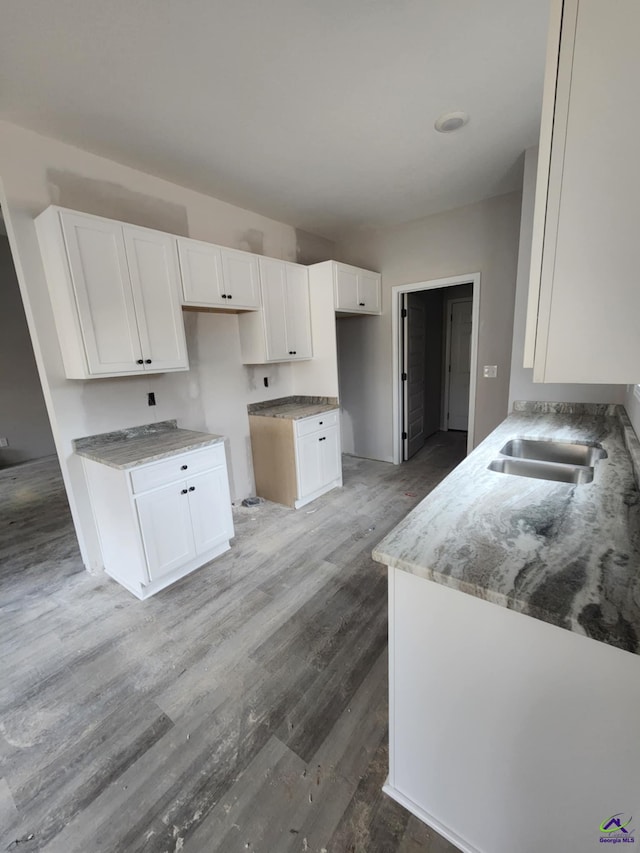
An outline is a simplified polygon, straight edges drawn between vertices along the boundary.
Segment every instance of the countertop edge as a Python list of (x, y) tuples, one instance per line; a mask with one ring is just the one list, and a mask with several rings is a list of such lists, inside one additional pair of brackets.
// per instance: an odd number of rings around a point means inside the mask
[(182, 446), (146, 454), (133, 461), (117, 462), (101, 456), (99, 448), (90, 448), (75, 450), (76, 455), (118, 470), (128, 470), (195, 450), (225, 442), (224, 436), (213, 435), (199, 440), (190, 440)]

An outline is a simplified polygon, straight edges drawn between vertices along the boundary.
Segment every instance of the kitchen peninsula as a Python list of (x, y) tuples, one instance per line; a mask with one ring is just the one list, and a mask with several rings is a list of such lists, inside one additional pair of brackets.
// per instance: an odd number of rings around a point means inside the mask
[[(520, 403), (517, 410), (375, 548), (374, 558), (389, 567), (390, 647), (390, 768), (386, 791), (465, 852), (526, 853), (549, 849), (549, 838), (558, 839), (554, 849), (581, 852), (598, 846), (600, 822), (617, 812), (632, 817), (640, 800), (640, 747), (637, 722), (640, 693), (640, 497), (634, 472), (640, 460), (640, 445), (621, 407)], [(596, 463), (592, 482), (579, 485), (515, 476), (488, 469), (511, 439), (550, 439), (602, 447), (607, 456)]]

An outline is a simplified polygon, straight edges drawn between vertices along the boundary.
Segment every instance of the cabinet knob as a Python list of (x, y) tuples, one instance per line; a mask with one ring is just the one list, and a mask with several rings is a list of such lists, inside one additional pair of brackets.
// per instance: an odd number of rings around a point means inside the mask
[(151, 364), (152, 362), (152, 360), (150, 359), (146, 359), (145, 362), (147, 364)]
[(320, 420), (319, 425), (323, 425), (323, 421), (321, 421)]
[(230, 294), (228, 295), (227, 296), (228, 299), (232, 299), (232, 294)]
[(183, 495), (187, 494), (187, 489), (182, 489), (180, 493)]
[(188, 488), (188, 491), (191, 492), (195, 491), (196, 486), (192, 486)]
[(183, 464), (182, 466), (181, 464), (181, 470), (186, 470), (188, 469), (188, 465), (187, 464)]
[(222, 294), (222, 298), (225, 299), (227, 298), (227, 295), (226, 294)]
[(364, 302), (360, 302), (359, 305), (361, 307), (365, 307), (365, 303)]
[(138, 359), (137, 362), (137, 364), (142, 365), (144, 363), (143, 360), (144, 359)]
[(293, 351), (292, 355), (293, 353), (294, 355), (297, 354), (297, 351)]
[(317, 440), (322, 441), (326, 440), (326, 435), (325, 437), (321, 437)]

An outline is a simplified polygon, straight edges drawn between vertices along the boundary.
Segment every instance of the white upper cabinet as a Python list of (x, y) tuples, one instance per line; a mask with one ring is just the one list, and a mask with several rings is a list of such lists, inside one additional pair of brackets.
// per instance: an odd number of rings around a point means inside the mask
[[(45, 267), (57, 323), (62, 348), (73, 346), (74, 351), (84, 343), (86, 370), (81, 355), (70, 364), (65, 360), (67, 376), (83, 378), (87, 375), (110, 375), (125, 372), (139, 372), (142, 359), (142, 352), (121, 224), (116, 222), (64, 211), (55, 212), (50, 219), (51, 230), (46, 235), (52, 242), (62, 232), (65, 244), (58, 247), (62, 256), (66, 245), (69, 283), (73, 292), (62, 294), (63, 281), (45, 258)], [(73, 297), (77, 310), (77, 318), (70, 312), (63, 312), (62, 295)]]
[(260, 298), (258, 256), (245, 252), (231, 249), (188, 238), (177, 237), (183, 292), (183, 304), (196, 307), (213, 307), (231, 310), (257, 310), (260, 306)]
[(596, 0), (554, 0), (551, 18), (537, 182), (525, 359), (525, 366), (534, 368), (534, 382), (637, 383), (640, 379), (640, 288), (638, 284), (638, 230), (637, 199), (640, 194), (640, 162), (637, 151), (640, 117), (631, 105), (637, 102), (640, 59), (637, 42), (640, 31), (640, 4), (635, 0), (616, 0), (615, 4)]
[(188, 366), (179, 284), (180, 277), (174, 237), (165, 233), (124, 224), (123, 231), (137, 323), (145, 369), (155, 371), (165, 371)]
[(381, 276), (377, 273), (347, 265), (333, 262), (334, 272), (334, 283), (335, 305), (336, 311), (343, 312), (370, 314), (381, 314)]
[(56, 207), (50, 207), (36, 219), (36, 225), (66, 376), (81, 379), (189, 369), (180, 299), (180, 279), (174, 240), (170, 235)]
[(221, 250), (219, 246), (187, 238), (178, 237), (177, 242), (182, 281), (183, 299), (183, 304), (193, 306), (217, 306), (226, 307), (226, 296), (223, 284)]
[(243, 363), (248, 364), (307, 359), (312, 358), (311, 324), (308, 271), (306, 267), (274, 259), (260, 257), (259, 261), (262, 308), (260, 312), (242, 314), (239, 319)]
[(258, 309), (260, 305), (260, 294), (258, 256), (247, 252), (222, 247), (221, 251), (224, 285), (228, 303), (230, 308), (243, 308)]

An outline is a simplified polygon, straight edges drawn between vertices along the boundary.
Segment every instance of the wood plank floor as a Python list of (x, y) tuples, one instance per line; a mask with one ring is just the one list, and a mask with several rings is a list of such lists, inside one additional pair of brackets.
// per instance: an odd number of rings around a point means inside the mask
[(386, 571), (369, 557), (373, 546), (462, 459), (467, 436), (460, 433), (439, 433), (407, 464), (398, 466), (345, 456), (343, 486), (297, 512), (272, 504), (235, 511), (236, 537), (230, 552), (148, 601), (140, 602), (106, 576), (94, 577), (83, 571), (56, 460), (48, 459), (0, 471), (0, 850), (82, 853), (201, 853), (296, 853), (303, 850), (318, 853), (451, 853), (455, 849), (381, 792), (387, 769)]

